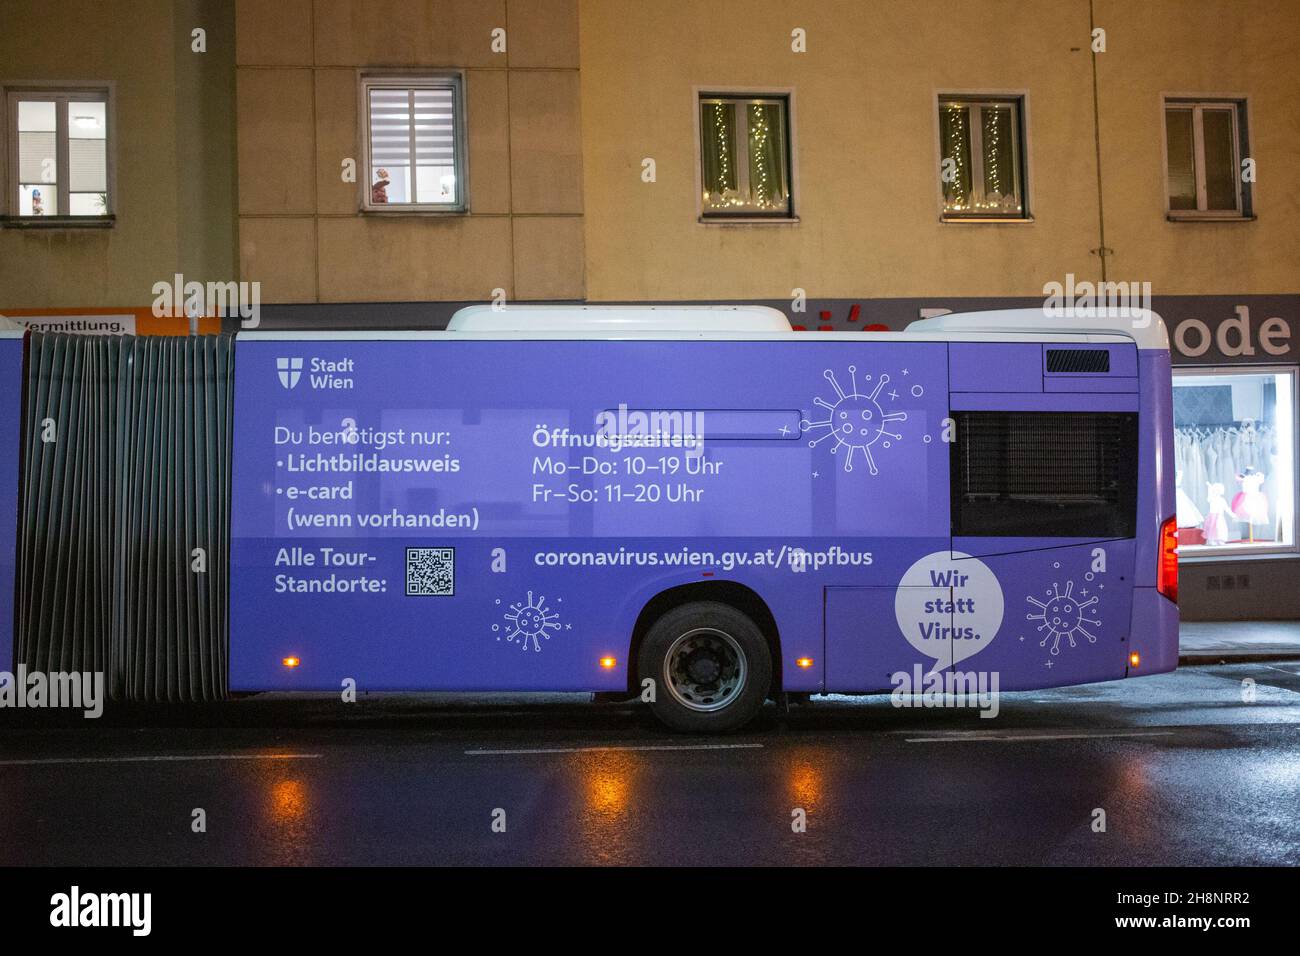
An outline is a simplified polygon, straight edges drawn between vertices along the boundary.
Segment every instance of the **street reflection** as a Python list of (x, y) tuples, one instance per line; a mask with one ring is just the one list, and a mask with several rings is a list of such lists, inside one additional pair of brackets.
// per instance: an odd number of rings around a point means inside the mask
[(272, 787), (271, 798), (272, 815), (277, 822), (283, 825), (290, 824), (299, 824), (306, 816), (308, 804), (305, 783), (300, 779), (282, 779), (275, 782)]
[(264, 824), (262, 828), (273, 862), (278, 865), (310, 864), (312, 837), (309, 819), (313, 809), (309, 787), (304, 778), (286, 775), (273, 771), (266, 776), (266, 789), (264, 801)]
[(822, 802), (822, 791), (825, 783), (822, 777), (822, 769), (807, 757), (797, 758), (790, 765), (788, 781), (790, 800), (794, 801), (794, 806), (800, 806), (811, 814)]
[(577, 772), (586, 812), (579, 827), (583, 861), (590, 863), (635, 863), (634, 835), (632, 831), (634, 799), (644, 767), (644, 756), (626, 751), (598, 751), (581, 755), (572, 766)]
[(821, 766), (822, 760), (816, 752), (802, 751), (792, 757), (787, 773), (787, 786), (794, 807), (800, 807), (810, 813), (819, 808), (823, 798), (825, 782)]

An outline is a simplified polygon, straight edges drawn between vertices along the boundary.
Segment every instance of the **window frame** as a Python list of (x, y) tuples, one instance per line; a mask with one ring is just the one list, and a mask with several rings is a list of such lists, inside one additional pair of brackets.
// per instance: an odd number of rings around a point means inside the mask
[[(1160, 97), (1161, 137), (1165, 214), (1168, 221), (1238, 221), (1255, 219), (1252, 183), (1242, 182), (1241, 163), (1250, 154), (1249, 143), (1250, 128), (1249, 99), (1245, 94), (1165, 94)], [(1232, 118), (1233, 174), (1236, 204), (1234, 210), (1211, 210), (1203, 207), (1207, 204), (1203, 124), (1203, 110), (1228, 108)], [(1193, 171), (1197, 194), (1197, 208), (1193, 210), (1176, 210), (1171, 208), (1168, 132), (1168, 113), (1170, 109), (1191, 109), (1193, 129)]]
[[(1029, 147), (1029, 98), (1027, 90), (936, 91), (932, 112), (937, 154), (936, 181), (940, 221), (947, 223), (1033, 223)], [(942, 175), (944, 155), (941, 114), (946, 104), (960, 103), (966, 106), (1012, 106), (1014, 110), (1013, 122), (1014, 154), (1016, 161), (1015, 178), (1019, 191), (1021, 209), (1018, 214), (997, 213), (955, 213), (948, 210)], [(983, 195), (983, 162), (982, 145), (982, 127), (971, 124), (972, 197), (977, 185), (979, 194)]]
[(1179, 561), (1188, 563), (1273, 558), (1300, 553), (1300, 500), (1300, 364), (1245, 364), (1240, 363), (1229, 365), (1220, 364), (1198, 365), (1173, 365), (1172, 370), (1173, 379), (1203, 376), (1289, 375), (1291, 380), (1292, 452), (1292, 512), (1291, 544), (1276, 543), (1269, 545), (1224, 545), (1220, 546), (1196, 545), (1197, 550), (1190, 552), (1179, 549)]
[[(111, 228), (116, 222), (116, 140), (115, 81), (0, 81), (0, 92), (3, 96), (4, 123), (0, 130), (0, 153), (4, 156), (0, 168), (0, 223), (7, 227), (28, 228)], [(19, 181), (18, 160), (18, 102), (23, 100), (65, 104), (77, 102), (103, 103), (105, 108), (105, 213), (98, 215), (71, 215), (64, 213), (42, 216), (25, 216), (18, 214), (15, 191)], [(70, 207), (70, 139), (65, 110), (56, 109), (56, 161), (59, 174), (56, 192), (60, 211)]]
[[(408, 216), (461, 216), (470, 213), (470, 195), (468, 133), (469, 127), (466, 109), (465, 70), (368, 69), (357, 69), (358, 139), (361, 155), (359, 164), (358, 189), (359, 213), (369, 215)], [(430, 86), (451, 86), (453, 93), (453, 158), (457, 187), (457, 203), (417, 203), (373, 204), (370, 199), (373, 176), (369, 92), (373, 89), (413, 89)], [(416, 174), (412, 168), (412, 182)]]
[[(793, 88), (750, 88), (721, 85), (695, 86), (692, 90), (692, 123), (695, 145), (695, 199), (697, 223), (710, 225), (725, 224), (797, 224), (799, 220), (797, 201), (797, 168), (795, 142), (795, 97)], [(788, 188), (787, 210), (783, 213), (759, 211), (710, 211), (705, 205), (703, 195), (703, 153), (701, 108), (711, 100), (726, 100), (734, 104), (760, 102), (779, 102), (783, 108), (786, 150), (784, 165)], [(741, 122), (736, 124), (736, 144), (741, 141)], [(744, 179), (748, 178), (748, 165), (746, 161), (743, 171)], [(739, 188), (742, 170), (738, 168), (737, 183)]]

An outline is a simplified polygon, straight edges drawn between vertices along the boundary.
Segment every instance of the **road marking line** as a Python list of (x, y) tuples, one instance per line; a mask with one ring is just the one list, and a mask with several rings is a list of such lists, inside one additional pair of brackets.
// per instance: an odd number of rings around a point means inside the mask
[(906, 738), (905, 742), (912, 743), (982, 741), (1001, 742), (1048, 741), (1060, 740), (1171, 736), (1175, 735), (1173, 731), (1047, 734), (1034, 735), (986, 734), (976, 731), (970, 732), (959, 732), (953, 735), (932, 737)]
[(736, 743), (732, 744), (667, 745), (596, 746), (518, 749), (484, 749), (463, 751), (467, 755), (475, 756), (498, 755), (560, 754), (595, 752), (648, 751), (686, 751), (752, 749), (762, 749), (764, 745), (760, 743)]
[(160, 755), (113, 757), (55, 758), (0, 760), (0, 766), (20, 766), (66, 764), (101, 763), (164, 762), (230, 760), (282, 760), (319, 758), (321, 754), (279, 753), (274, 754), (226, 754), (204, 755)]

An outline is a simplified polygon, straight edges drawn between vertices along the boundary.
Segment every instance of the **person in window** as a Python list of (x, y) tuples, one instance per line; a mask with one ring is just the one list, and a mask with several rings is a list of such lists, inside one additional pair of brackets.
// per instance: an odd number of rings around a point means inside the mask
[(388, 171), (386, 168), (381, 168), (376, 171), (376, 181), (372, 186), (372, 191), (371, 200), (372, 204), (388, 204), (388, 197), (386, 188), (391, 182)]
[(41, 216), (44, 214), (42, 194), (39, 189), (33, 189), (31, 195), (31, 212), (33, 216)]

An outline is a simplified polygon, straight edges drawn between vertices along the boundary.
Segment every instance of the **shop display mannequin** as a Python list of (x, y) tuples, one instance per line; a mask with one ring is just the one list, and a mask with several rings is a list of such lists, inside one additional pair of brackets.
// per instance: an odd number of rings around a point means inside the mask
[(1222, 483), (1214, 482), (1208, 484), (1209, 511), (1205, 518), (1203, 529), (1207, 545), (1215, 546), (1225, 544), (1228, 539), (1227, 515), (1229, 510), (1227, 501), (1224, 495), (1224, 487)]
[(1247, 523), (1249, 540), (1254, 541), (1253, 528), (1255, 524), (1265, 525), (1269, 524), (1269, 512), (1267, 496), (1261, 490), (1265, 479), (1265, 475), (1253, 468), (1248, 467), (1236, 477), (1243, 489), (1234, 496), (1231, 505), (1231, 512), (1238, 519)]

